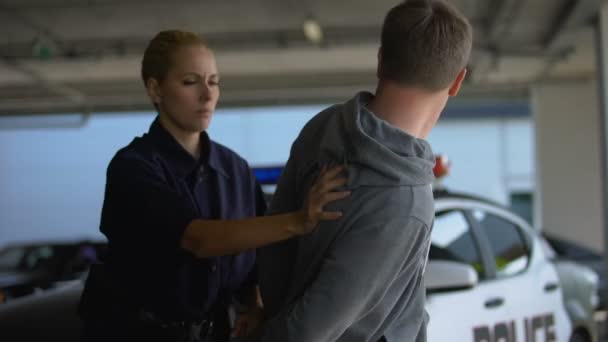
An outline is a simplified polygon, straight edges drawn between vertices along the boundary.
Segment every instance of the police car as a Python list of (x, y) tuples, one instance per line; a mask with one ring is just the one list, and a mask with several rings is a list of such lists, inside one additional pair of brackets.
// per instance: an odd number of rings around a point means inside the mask
[(425, 276), (425, 285), (427, 289), (427, 310), (431, 317), (428, 328), (428, 341), (514, 342), (549, 341), (569, 341), (572, 331), (572, 325), (565, 308), (558, 276), (555, 267), (544, 253), (538, 235), (525, 221), (501, 206), (479, 198), (439, 190), (435, 192), (436, 219), (431, 237), (431, 246)]
[[(600, 288), (601, 283), (599, 274), (592, 268), (582, 263), (561, 257), (552, 246), (546, 234), (539, 234), (545, 254), (552, 262), (555, 266), (559, 278), (565, 305), (569, 317), (573, 325), (573, 332), (569, 342), (597, 342), (599, 338), (599, 328), (605, 319), (601, 313)], [(560, 240), (561, 243), (571, 243), (568, 241), (564, 240)]]
[[(436, 222), (431, 236), (432, 242), (425, 278), (428, 296), (427, 307), (432, 316), (428, 331), (430, 341), (449, 339), (468, 341), (550, 341), (597, 342), (598, 334), (594, 313), (598, 305), (598, 278), (591, 269), (583, 265), (556, 257), (555, 252), (540, 233), (529, 226), (527, 222), (508, 209), (485, 199), (446, 191), (437, 182), (434, 193), (436, 202)], [(449, 172), (449, 162), (445, 156), (437, 156), (434, 171), (437, 179), (441, 180)], [(453, 315), (457, 304), (465, 306), (460, 315)], [(445, 334), (445, 328), (451, 325), (459, 325), (450, 331), (459, 335)]]

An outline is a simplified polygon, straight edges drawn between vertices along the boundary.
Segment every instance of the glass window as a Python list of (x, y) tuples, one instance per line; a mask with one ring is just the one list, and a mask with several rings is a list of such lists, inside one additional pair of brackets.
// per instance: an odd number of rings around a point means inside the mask
[(480, 224), (487, 236), (494, 256), (496, 269), (497, 277), (505, 277), (514, 275), (521, 272), (527, 267), (529, 259), (529, 252), (521, 231), (517, 225), (505, 219), (481, 210), (475, 210), (472, 215)]
[(0, 270), (7, 271), (16, 271), (19, 267), (19, 265), (25, 253), (25, 249), (21, 247), (10, 247), (5, 249), (0, 252)]
[(533, 224), (533, 194), (528, 192), (521, 192), (519, 193), (511, 193), (510, 197), (511, 205), (511, 209), (530, 224)]
[(438, 213), (437, 212), (431, 237), (431, 245), (429, 255), (429, 259), (434, 260), (445, 260), (461, 262), (471, 265), (478, 273), (479, 279), (483, 279), (485, 274), (480, 254), (476, 245), (469, 225), (463, 213), (460, 211), (451, 210)]
[(27, 270), (32, 270), (41, 267), (43, 263), (49, 261), (53, 255), (53, 251), (52, 247), (48, 246), (43, 246), (39, 247), (36, 247), (29, 251), (26, 257), (26, 266)]

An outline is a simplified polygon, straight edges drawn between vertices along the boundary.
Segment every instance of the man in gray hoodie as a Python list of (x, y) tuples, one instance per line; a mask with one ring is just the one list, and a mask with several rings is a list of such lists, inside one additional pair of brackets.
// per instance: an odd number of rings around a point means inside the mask
[(450, 96), (456, 96), (466, 73), (466, 66), (472, 43), (472, 29), (466, 18), (448, 4), (437, 0), (406, 0), (390, 10), (384, 21), (378, 59), (378, 85), (375, 95), (363, 91), (348, 102), (325, 109), (308, 122), (294, 143), (271, 206), (271, 213), (286, 212), (300, 207), (322, 164), (344, 164), (348, 177), (347, 188), (352, 191), (351, 197), (331, 205), (344, 214), (340, 220), (324, 222), (311, 234), (259, 250), (260, 286), (267, 319), (259, 332), (258, 340), (269, 342), (309, 342), (426, 341), (425, 291), (422, 278), (427, 259), (434, 212), (432, 189), (434, 158), (430, 145), (424, 140), (436, 123)]

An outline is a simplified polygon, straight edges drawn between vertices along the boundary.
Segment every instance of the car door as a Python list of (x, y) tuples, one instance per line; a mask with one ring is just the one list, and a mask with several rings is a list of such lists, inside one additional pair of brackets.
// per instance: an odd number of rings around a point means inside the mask
[(458, 341), (490, 342), (493, 335), (494, 327), (505, 321), (508, 314), (500, 298), (506, 289), (498, 282), (490, 281), (491, 274), (487, 272), (487, 264), (481, 256), (480, 245), (472, 231), (468, 220), (463, 211), (448, 207), (437, 212), (431, 238), (431, 246), (429, 254), (429, 262), (440, 260), (445, 260), (465, 263), (471, 265), (477, 272), (479, 281), (477, 285), (471, 288), (436, 292), (427, 292), (427, 310), (430, 316), (429, 324), (427, 328), (429, 342)]
[(497, 207), (486, 206), (474, 208), (470, 210), (473, 226), (477, 225), (482, 235), (479, 240), (486, 240), (492, 256), (493, 279), (491, 281), (502, 284), (505, 290), (501, 297), (508, 315), (507, 323), (514, 334), (515, 339), (509, 339), (505, 341), (567, 341), (570, 334), (570, 323), (565, 311), (558, 276), (554, 267), (545, 256), (538, 240), (532, 230), (525, 222), (509, 212)]

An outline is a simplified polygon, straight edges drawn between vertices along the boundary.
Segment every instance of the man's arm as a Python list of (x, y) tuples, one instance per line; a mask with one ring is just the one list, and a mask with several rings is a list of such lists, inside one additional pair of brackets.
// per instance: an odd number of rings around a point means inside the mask
[(298, 201), (297, 192), (297, 162), (293, 152), (296, 148), (296, 143), (294, 143), (292, 147), (290, 156), (282, 172), (276, 187), (276, 190), (272, 198), (269, 209), (269, 214), (272, 215), (292, 211), (301, 206), (301, 201)]
[[(259, 266), (259, 283), (264, 309), (267, 315), (274, 315), (277, 313), (285, 299), (287, 293), (288, 287), (291, 282), (291, 273), (295, 256), (295, 249), (296, 241), (293, 239), (271, 245), (257, 250), (257, 262)], [(291, 146), (290, 156), (284, 168), (279, 181), (269, 209), (269, 214), (272, 215), (288, 212), (300, 207), (301, 202), (297, 197), (297, 181), (298, 163), (297, 159), (298, 153), (298, 139)]]
[(428, 229), (425, 224), (414, 218), (395, 217), (390, 219), (380, 219), (381, 215), (368, 215), (352, 224), (346, 232), (337, 239), (334, 245), (327, 253), (318, 276), (301, 297), (266, 323), (260, 341), (272, 342), (276, 341), (305, 342), (313, 341), (317, 342), (334, 341), (347, 329), (368, 312), (382, 299), (394, 280), (413, 263), (423, 263), (426, 249), (423, 245), (426, 239)]

